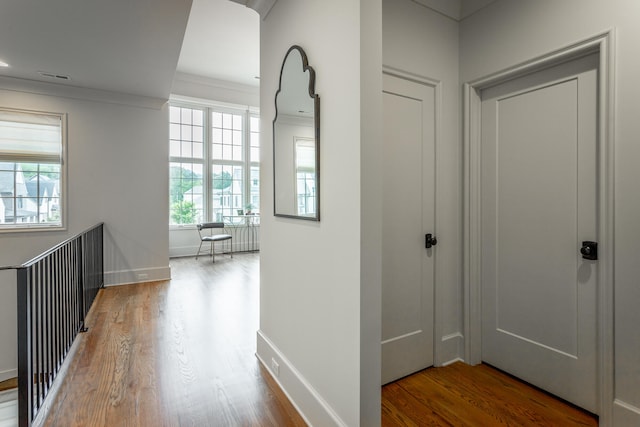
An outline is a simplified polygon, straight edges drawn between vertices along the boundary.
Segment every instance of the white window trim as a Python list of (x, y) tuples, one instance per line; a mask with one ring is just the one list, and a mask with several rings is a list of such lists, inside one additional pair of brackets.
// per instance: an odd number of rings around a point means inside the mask
[(26, 114), (33, 114), (55, 116), (60, 118), (61, 126), (61, 142), (60, 165), (60, 194), (59, 199), (60, 211), (60, 224), (27, 223), (11, 224), (0, 224), (0, 234), (41, 232), (54, 231), (67, 231), (68, 204), (67, 201), (68, 197), (66, 156), (67, 150), (67, 138), (68, 114), (64, 113), (47, 111), (18, 109), (9, 107), (0, 106), (1, 110)]

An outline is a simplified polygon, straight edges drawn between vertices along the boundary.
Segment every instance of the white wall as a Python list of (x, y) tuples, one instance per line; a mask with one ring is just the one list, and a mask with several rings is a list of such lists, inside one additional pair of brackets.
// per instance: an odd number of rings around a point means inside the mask
[(16, 270), (5, 270), (0, 272), (0, 382), (9, 379), (17, 377), (17, 308), (16, 302), (17, 300), (16, 274)]
[(124, 96), (119, 100), (128, 104), (137, 103), (143, 107), (96, 100), (81, 99), (83, 92), (52, 85), (5, 79), (0, 81), (0, 105), (6, 107), (67, 113), (67, 231), (0, 234), (0, 264), (20, 264), (57, 243), (101, 221), (105, 222), (105, 281), (107, 285), (136, 282), (138, 273), (148, 274), (147, 280), (169, 278), (168, 253), (168, 211), (167, 207), (168, 177), (168, 143), (167, 110), (156, 103), (149, 104), (144, 98)]
[[(361, 196), (361, 159), (364, 129), (375, 128), (379, 124), (368, 121), (377, 116), (373, 106), (364, 119), (361, 113), (361, 81), (371, 82), (372, 104), (380, 97), (380, 56), (376, 57), (381, 48), (376, 32), (380, 32), (379, 1), (337, 0), (306, 2), (294, 0), (279, 0), (261, 24), (261, 102), (262, 160), (261, 189), (263, 194), (261, 224), (261, 318), (258, 336), (258, 355), (269, 368), (273, 357), (280, 367), (277, 379), (307, 419), (313, 426), (379, 424), (379, 334), (360, 323), (362, 319), (370, 319), (374, 329), (380, 316), (379, 306), (370, 311), (380, 290), (374, 272), (365, 286), (361, 281), (376, 253), (362, 262), (361, 240), (368, 229), (361, 229), (365, 212), (361, 212), (361, 203), (371, 201)], [(310, 65), (316, 70), (316, 91), (320, 96), (321, 123), (320, 134), (320, 193), (321, 219), (320, 223), (273, 217), (272, 142), (271, 125), (275, 112), (273, 100), (277, 87), (281, 65), (288, 48), (296, 43), (306, 51)], [(369, 378), (362, 379), (361, 366), (374, 367)], [(361, 70), (361, 61), (374, 64), (374, 69)], [(367, 294), (370, 306), (361, 305), (361, 296)], [(374, 36), (369, 39), (360, 39), (363, 29)], [(369, 144), (374, 151), (377, 145), (375, 135)], [(361, 47), (366, 54), (366, 62), (361, 56)], [(368, 290), (361, 294), (361, 286)]]
[(435, 365), (441, 365), (462, 357), (463, 341), (461, 275), (461, 150), (459, 140), (459, 127), (460, 93), (458, 81), (458, 22), (410, 0), (383, 0), (383, 65), (439, 83), (440, 96), (436, 113), (436, 198), (435, 203), (436, 215), (435, 234), (438, 239), (435, 263)]
[[(67, 231), (0, 233), (0, 265), (14, 265), (23, 263), (56, 244), (100, 222), (105, 222), (104, 258), (105, 284), (110, 285), (140, 281), (166, 279), (170, 277), (168, 249), (168, 170), (167, 166), (168, 144), (167, 110), (157, 102), (144, 98), (82, 90), (0, 77), (0, 107), (67, 113), (67, 182), (66, 197)], [(15, 340), (17, 327), (15, 312), (15, 275), (4, 272), (0, 277), (0, 311), (3, 320), (0, 324), (0, 380), (3, 371), (15, 369), (15, 350), (8, 345)], [(101, 96), (101, 100), (90, 100), (86, 97)], [(5, 323), (5, 315), (13, 320)]]
[(638, 109), (640, 58), (638, 54), (640, 3), (632, 0), (613, 0), (605, 2), (594, 0), (567, 0), (560, 2), (551, 0), (499, 1), (478, 12), (462, 22), (460, 35), (461, 47), (461, 82), (473, 80), (590, 37), (609, 29), (616, 29), (615, 136), (615, 286), (615, 387), (614, 426), (640, 425), (640, 320), (640, 287), (638, 283), (640, 272), (637, 243), (640, 239), (638, 220), (640, 216), (640, 201), (637, 190), (640, 174), (638, 163), (640, 156)]

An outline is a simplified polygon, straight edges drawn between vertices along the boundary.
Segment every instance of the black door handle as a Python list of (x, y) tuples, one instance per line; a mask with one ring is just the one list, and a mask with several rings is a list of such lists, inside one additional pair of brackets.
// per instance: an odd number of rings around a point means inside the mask
[(598, 246), (597, 242), (589, 241), (583, 241), (580, 250), (583, 259), (592, 260), (598, 260)]
[(425, 235), (425, 248), (428, 249), (437, 244), (437, 240), (436, 237), (429, 233)]

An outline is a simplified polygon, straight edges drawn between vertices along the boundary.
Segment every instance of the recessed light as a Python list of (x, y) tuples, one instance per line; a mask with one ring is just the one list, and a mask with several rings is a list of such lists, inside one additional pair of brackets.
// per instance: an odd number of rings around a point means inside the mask
[(0, 67), (9, 67), (9, 64), (1, 60), (0, 61)]

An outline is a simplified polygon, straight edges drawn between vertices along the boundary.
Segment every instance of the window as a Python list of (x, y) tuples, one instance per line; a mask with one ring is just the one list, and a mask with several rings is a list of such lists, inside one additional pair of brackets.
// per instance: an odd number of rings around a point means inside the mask
[(295, 137), (296, 186), (297, 204), (297, 215), (304, 216), (313, 216), (316, 212), (316, 187), (315, 182), (316, 170), (315, 147), (315, 140), (307, 138)]
[(206, 221), (222, 221), (238, 223), (245, 223), (241, 215), (248, 213), (259, 214), (259, 118), (257, 113), (241, 109), (173, 103), (170, 108), (170, 225), (177, 226), (194, 224)]
[(63, 208), (64, 168), (63, 163), (64, 115), (58, 114), (4, 109), (0, 109), (0, 231), (52, 228), (60, 229), (63, 225)]

